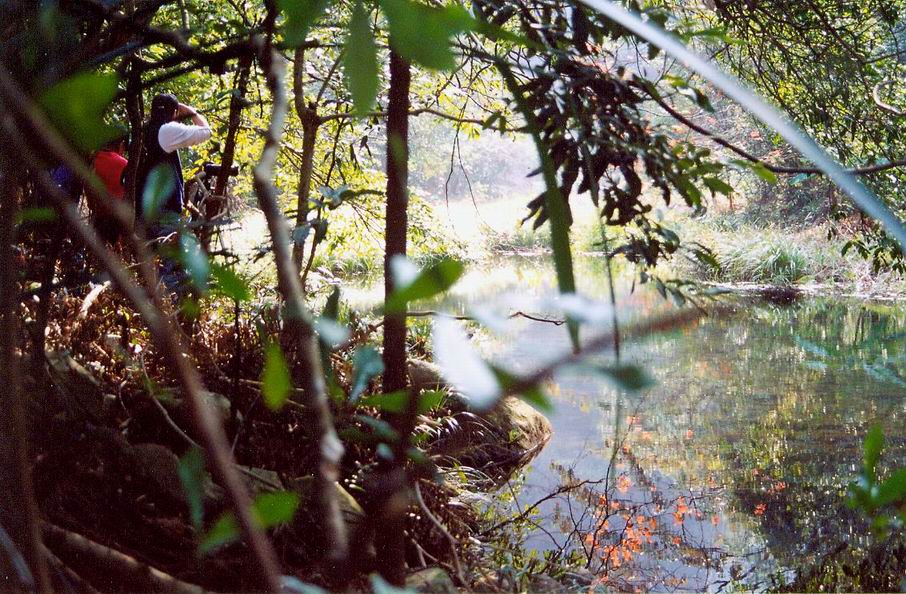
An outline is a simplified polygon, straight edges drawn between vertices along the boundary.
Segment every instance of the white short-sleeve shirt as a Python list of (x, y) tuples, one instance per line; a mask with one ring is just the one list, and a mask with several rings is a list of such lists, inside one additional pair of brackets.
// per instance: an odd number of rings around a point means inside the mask
[(177, 122), (170, 122), (161, 126), (158, 133), (158, 142), (165, 152), (170, 153), (178, 149), (196, 145), (211, 139), (212, 131), (210, 127), (184, 124)]

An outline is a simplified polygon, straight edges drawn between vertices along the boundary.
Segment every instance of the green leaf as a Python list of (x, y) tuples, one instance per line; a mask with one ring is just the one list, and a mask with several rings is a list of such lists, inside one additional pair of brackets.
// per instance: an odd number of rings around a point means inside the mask
[(282, 576), (282, 583), (284, 591), (290, 594), (330, 594), (328, 591), (309, 583), (304, 582), (293, 576), (287, 576)]
[(171, 195), (175, 187), (175, 181), (172, 169), (168, 164), (159, 164), (150, 171), (142, 192), (142, 208), (145, 220), (149, 222), (155, 221), (159, 217), (160, 211), (164, 201)]
[[(518, 394), (524, 400), (537, 409), (542, 412), (549, 413), (553, 411), (553, 406), (550, 400), (543, 390), (540, 384), (535, 384), (523, 389)], [(520, 379), (502, 368), (495, 366), (491, 366), (492, 370), (496, 377), (501, 387), (505, 390), (509, 389)]]
[(224, 545), (238, 540), (239, 536), (239, 528), (236, 519), (231, 511), (219, 518), (212, 528), (208, 531), (201, 543), (199, 545), (199, 551), (203, 554), (208, 553)]
[(713, 193), (721, 193), (728, 196), (733, 193), (733, 188), (721, 179), (714, 177), (706, 177), (701, 180)]
[(864, 467), (866, 475), (871, 481), (875, 481), (875, 469), (884, 445), (884, 438), (882, 428), (878, 425), (873, 425), (866, 436), (864, 443)]
[(55, 221), (57, 218), (57, 213), (53, 208), (47, 207), (35, 207), (21, 210), (17, 213), (16, 220), (16, 224), (42, 223)]
[(84, 151), (94, 151), (106, 142), (115, 138), (123, 133), (122, 129), (104, 122), (103, 114), (117, 93), (118, 79), (116, 75), (85, 72), (70, 77), (50, 87), (41, 97), (39, 103), (53, 124), (73, 144)]
[(336, 322), (335, 319), (321, 316), (314, 320), (314, 326), (323, 345), (331, 349), (335, 348), (349, 338), (349, 329), (345, 326)]
[(245, 280), (240, 277), (232, 268), (217, 264), (211, 265), (211, 275), (215, 281), (215, 290), (219, 294), (239, 302), (249, 301), (251, 298), (249, 287)]
[(211, 270), (207, 256), (192, 233), (184, 232), (180, 234), (180, 254), (183, 266), (188, 273), (193, 284), (201, 291), (206, 291)]
[[(300, 502), (300, 498), (298, 494), (286, 491), (267, 493), (259, 495), (255, 500), (252, 507), (252, 514), (259, 527), (266, 529), (289, 523), (295, 514)], [(233, 512), (228, 512), (220, 517), (199, 545), (200, 552), (207, 553), (226, 544), (236, 541), (239, 537), (239, 528)]]
[(286, 18), (283, 29), (285, 44), (291, 47), (295, 47), (305, 42), (307, 34), (315, 22), (324, 12), (329, 4), (329, 0), (277, 0), (277, 6)]
[[(555, 165), (542, 140), (535, 115), (522, 93), (522, 89), (516, 80), (509, 66), (500, 68), (508, 89), (516, 102), (518, 110), (527, 122), (540, 162), (546, 189), (544, 194), (545, 208), (549, 220), (551, 245), (560, 294), (576, 293), (576, 289), (569, 235), (570, 221), (566, 206), (566, 202), (560, 192)], [(579, 351), (579, 326), (575, 321), (569, 320), (567, 325), (574, 351)]]
[[(401, 414), (407, 411), (409, 396), (409, 392), (404, 390), (394, 392), (366, 397), (358, 401), (357, 405), (372, 407), (385, 412), (396, 414)], [(424, 414), (439, 406), (443, 401), (446, 395), (441, 391), (424, 391), (417, 397), (419, 398), (417, 410), (418, 414)]]
[(355, 418), (362, 423), (367, 426), (373, 431), (375, 436), (379, 439), (386, 442), (396, 442), (399, 438), (399, 433), (386, 421), (368, 416), (358, 414)]
[(365, 389), (372, 378), (376, 377), (384, 371), (384, 365), (380, 354), (372, 346), (365, 346), (356, 350), (352, 357), (353, 365), (353, 383), (349, 397), (350, 401), (355, 402)]
[(263, 493), (257, 497), (253, 506), (253, 512), (262, 529), (285, 524), (291, 521), (300, 503), (300, 498), (297, 493), (286, 491), (281, 492)]
[(752, 171), (760, 178), (765, 181), (771, 184), (775, 184), (777, 181), (776, 175), (761, 163), (752, 163), (751, 166)]
[(455, 35), (475, 28), (474, 20), (464, 8), (458, 4), (437, 8), (406, 0), (378, 0), (387, 18), (391, 45), (401, 56), (428, 69), (439, 70), (448, 70), (455, 67), (455, 59), (451, 46), (451, 38)]
[(897, 504), (906, 501), (906, 468), (902, 468), (893, 473), (888, 479), (879, 485), (877, 491), (874, 503), (879, 507), (893, 504)]
[(444, 378), (461, 393), (468, 403), (469, 407), (479, 411), (491, 409), (501, 397), (501, 386), (493, 370), (484, 360), (464, 333), (457, 321), (438, 315), (433, 322), (432, 342), (435, 360)]
[(369, 20), (369, 15), (363, 3), (359, 1), (354, 4), (345, 47), (344, 68), (347, 83), (357, 114), (361, 116), (366, 114), (372, 109), (377, 95), (379, 83), (378, 72), (377, 49)]
[(192, 447), (179, 461), (178, 474), (184, 490), (189, 509), (191, 522), (197, 531), (201, 529), (203, 518), (203, 487), (206, 476), (204, 457), (200, 448)]
[[(447, 290), (460, 278), (464, 271), (464, 266), (461, 262), (450, 259), (443, 259), (427, 267), (417, 274), (410, 282), (398, 287), (388, 298), (384, 308), (387, 313), (400, 313), (405, 311), (408, 303), (417, 300), (432, 297)], [(405, 267), (406, 259), (398, 256), (391, 262), (391, 266), (397, 268)]]
[(324, 318), (336, 321), (339, 316), (339, 307), (341, 292), (339, 286), (334, 286), (332, 291), (327, 300), (320, 316)]
[(613, 365), (611, 366), (593, 366), (593, 369), (610, 380), (619, 388), (628, 391), (638, 391), (653, 386), (656, 382), (643, 368), (633, 365)]
[(292, 383), (288, 365), (280, 345), (275, 342), (270, 342), (265, 349), (265, 361), (262, 376), (262, 393), (266, 406), (271, 410), (275, 411), (282, 408), (289, 396), (292, 389)]
[(875, 504), (879, 507), (906, 502), (906, 468), (901, 468), (895, 472), (885, 481), (878, 486), (878, 490), (875, 496)]

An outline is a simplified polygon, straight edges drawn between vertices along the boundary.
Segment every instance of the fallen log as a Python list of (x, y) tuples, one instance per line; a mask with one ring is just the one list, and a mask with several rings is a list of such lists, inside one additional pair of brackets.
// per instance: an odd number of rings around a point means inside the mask
[(198, 586), (180, 580), (160, 570), (150, 566), (128, 555), (52, 524), (45, 522), (43, 528), (45, 543), (67, 566), (92, 583), (97, 583), (90, 576), (102, 576), (106, 584), (98, 584), (103, 590), (111, 582), (120, 583), (135, 591), (150, 591), (174, 594), (205, 594), (205, 590)]

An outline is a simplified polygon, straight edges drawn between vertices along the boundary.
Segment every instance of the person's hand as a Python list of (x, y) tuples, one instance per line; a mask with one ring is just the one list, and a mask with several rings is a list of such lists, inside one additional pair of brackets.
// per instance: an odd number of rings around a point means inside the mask
[(187, 117), (191, 117), (197, 114), (197, 111), (193, 107), (180, 103), (179, 102), (177, 109), (177, 119), (182, 119)]

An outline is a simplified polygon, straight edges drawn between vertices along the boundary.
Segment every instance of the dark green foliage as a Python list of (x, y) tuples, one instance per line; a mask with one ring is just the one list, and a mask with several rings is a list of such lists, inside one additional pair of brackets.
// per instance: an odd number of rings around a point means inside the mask
[[(719, 192), (727, 187), (717, 176), (724, 167), (711, 158), (710, 151), (676, 139), (653, 124), (641, 108), (648, 93), (657, 92), (653, 84), (620, 67), (603, 66), (606, 60), (616, 59), (602, 48), (605, 40), (623, 36), (625, 32), (600, 15), (580, 7), (567, 7), (557, 2), (533, 2), (528, 5), (496, 1), (477, 4), (489, 22), (517, 26), (531, 42), (524, 51), (533, 64), (532, 70), (513, 71), (519, 80), (518, 91), (533, 114), (534, 122), (556, 174), (561, 200), (594, 189), (606, 224), (636, 228), (638, 240), (625, 245), (621, 250), (635, 260), (652, 264), (676, 251), (676, 243), (664, 240), (664, 230), (650, 219), (651, 205), (643, 200), (643, 176), (659, 190), (666, 205), (677, 193), (691, 208), (702, 205), (701, 183)], [(551, 217), (544, 194), (529, 202), (529, 216), (536, 228)], [(706, 102), (702, 93), (682, 80), (683, 89)]]
[(353, 103), (358, 113), (364, 115), (371, 109), (377, 96), (379, 81), (378, 72), (377, 49), (369, 20), (369, 15), (363, 2), (356, 2), (353, 7), (346, 44), (346, 53), (344, 61), (344, 68)]
[(179, 460), (179, 477), (182, 483), (189, 509), (189, 514), (193, 525), (198, 532), (201, 528), (204, 515), (203, 496), (204, 481), (206, 477), (204, 458), (204, 454), (199, 448), (193, 447)]
[[(260, 494), (255, 500), (252, 507), (254, 517), (262, 528), (270, 528), (289, 523), (295, 514), (300, 502), (300, 496), (296, 493), (284, 491)], [(207, 533), (199, 545), (199, 553), (209, 553), (220, 547), (238, 540), (240, 532), (233, 512), (228, 512), (219, 518)]]
[(104, 143), (122, 134), (121, 129), (106, 122), (104, 116), (118, 89), (118, 78), (111, 74), (80, 73), (55, 84), (42, 94), (40, 104), (56, 127), (78, 148), (87, 152), (95, 150)]
[(149, 222), (153, 222), (157, 220), (160, 214), (163, 203), (173, 191), (176, 182), (173, 178), (173, 173), (172, 168), (165, 164), (160, 164), (153, 168), (148, 175), (145, 186), (142, 190), (141, 206), (145, 220)]

